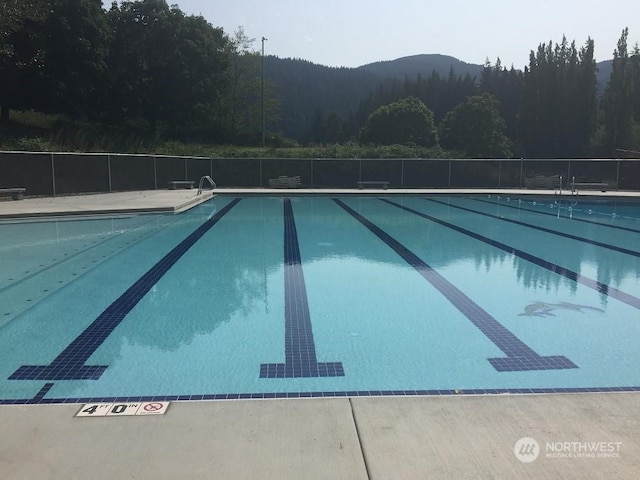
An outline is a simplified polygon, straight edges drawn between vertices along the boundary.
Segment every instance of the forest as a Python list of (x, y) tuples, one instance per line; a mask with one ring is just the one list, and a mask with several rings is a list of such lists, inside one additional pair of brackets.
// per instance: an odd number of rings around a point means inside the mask
[[(188, 15), (164, 0), (120, 1), (105, 9), (100, 0), (0, 0), (0, 143), (0, 149), (46, 150), (51, 149), (150, 152), (172, 142), (187, 152), (222, 146), (288, 148), (297, 153), (305, 148), (331, 147), (334, 156), (363, 156), (382, 146), (403, 156), (567, 158), (614, 157), (621, 150), (640, 151), (640, 49), (628, 44), (628, 28), (622, 29), (617, 45), (612, 46), (612, 61), (596, 64), (593, 38), (580, 45), (566, 39), (541, 43), (531, 50), (528, 66), (522, 71), (503, 66), (500, 59), (475, 66), (436, 55), (423, 56), (441, 63), (424, 73), (401, 66), (399, 62), (382, 62), (357, 68), (329, 68), (303, 60), (262, 56), (256, 41), (247, 36), (242, 27), (229, 34), (200, 16)], [(611, 69), (603, 81), (597, 67)]]

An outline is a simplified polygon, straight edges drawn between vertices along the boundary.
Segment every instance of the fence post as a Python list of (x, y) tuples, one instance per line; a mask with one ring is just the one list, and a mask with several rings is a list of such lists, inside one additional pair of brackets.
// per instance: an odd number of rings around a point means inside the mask
[(400, 184), (401, 188), (404, 188), (404, 159), (401, 159), (401, 180)]
[(109, 192), (112, 192), (112, 181), (111, 162), (111, 156), (109, 152), (107, 155), (108, 176), (108, 180)]
[(55, 170), (54, 153), (50, 153), (51, 161), (51, 165), (52, 185), (52, 191), (54, 198), (56, 195), (56, 189), (55, 174)]
[(519, 183), (519, 189), (522, 189), (522, 183), (523, 177), (522, 179), (523, 173), (523, 159), (521, 158), (520, 162), (520, 166)]
[(157, 169), (156, 156), (154, 153), (153, 157), (153, 161), (154, 179), (154, 189), (157, 190)]
[(451, 186), (451, 177), (452, 165), (452, 161), (453, 160), (449, 159), (448, 172), (448, 188), (452, 187)]
[(617, 165), (616, 182), (616, 190), (619, 190), (619, 182), (620, 164), (620, 159), (617, 160)]

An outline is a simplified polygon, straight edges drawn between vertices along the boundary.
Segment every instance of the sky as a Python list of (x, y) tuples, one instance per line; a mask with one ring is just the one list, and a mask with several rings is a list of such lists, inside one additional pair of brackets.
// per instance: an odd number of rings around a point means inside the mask
[(483, 64), (487, 58), (493, 63), (500, 56), (503, 66), (521, 69), (528, 65), (530, 50), (536, 50), (540, 43), (560, 43), (564, 35), (580, 48), (590, 36), (595, 42), (596, 61), (611, 59), (623, 29), (629, 27), (629, 50), (640, 40), (640, 28), (635, 26), (640, 15), (640, 0), (438, 0), (167, 0), (188, 14), (202, 15), (213, 25), (232, 35), (240, 25), (249, 37), (256, 39), (252, 48), (260, 50), (262, 37), (266, 37), (265, 55), (299, 58), (323, 65), (351, 67), (413, 55), (438, 53), (455, 57), (468, 63)]

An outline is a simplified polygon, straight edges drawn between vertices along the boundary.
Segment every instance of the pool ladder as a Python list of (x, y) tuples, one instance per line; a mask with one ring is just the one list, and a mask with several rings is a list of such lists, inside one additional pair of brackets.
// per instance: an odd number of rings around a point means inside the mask
[(199, 182), (199, 185), (197, 195), (200, 195), (202, 192), (203, 184), (204, 180), (207, 180), (210, 184), (212, 188), (213, 189), (217, 188), (216, 184), (212, 178), (208, 175), (204, 175), (206, 176), (202, 176)]
[(558, 177), (557, 184), (554, 184), (554, 194), (557, 195), (562, 195), (562, 188), (563, 180), (563, 176), (559, 175)]

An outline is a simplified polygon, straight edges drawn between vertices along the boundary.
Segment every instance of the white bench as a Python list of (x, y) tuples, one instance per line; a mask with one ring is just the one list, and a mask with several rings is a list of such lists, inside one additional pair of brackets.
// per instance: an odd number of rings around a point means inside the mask
[(384, 189), (388, 189), (389, 181), (358, 181), (357, 184), (359, 188), (359, 189), (363, 189), (365, 185), (376, 186), (380, 186)]
[(274, 179), (269, 179), (269, 186), (273, 188), (299, 188), (301, 185), (301, 180), (300, 176), (295, 176), (291, 177), (285, 176), (281, 176)]
[(20, 187), (18, 188), (4, 188), (0, 189), (0, 195), (3, 196), (10, 196), (14, 200), (20, 200), (24, 198), (24, 195), (26, 191), (26, 188)]
[(571, 189), (571, 193), (577, 195), (579, 192), (579, 188), (586, 189), (584, 188), (600, 190), (605, 193), (609, 183), (603, 182), (575, 182), (575, 180), (570, 183)]

